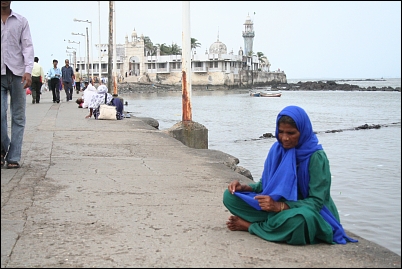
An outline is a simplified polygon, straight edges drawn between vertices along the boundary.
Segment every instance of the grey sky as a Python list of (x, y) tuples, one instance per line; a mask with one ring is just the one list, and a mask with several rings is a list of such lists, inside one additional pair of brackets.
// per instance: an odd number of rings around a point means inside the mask
[[(253, 19), (255, 34), (253, 52), (263, 52), (271, 64), (271, 70), (280, 69), (285, 71), (288, 79), (329, 78), (401, 78), (401, 1), (300, 1), (190, 1), (191, 34), (202, 46), (196, 50), (198, 54), (204, 53), (217, 38), (227, 46), (228, 51), (233, 50), (236, 55), (240, 47), (244, 47), (242, 35), (245, 20), (248, 14)], [(92, 21), (92, 44), (99, 44), (99, 32), (101, 32), (101, 43), (108, 43), (108, 1), (100, 1), (100, 31), (99, 22), (98, 1), (13, 1), (10, 6), (14, 11), (23, 15), (29, 20), (35, 48), (35, 55), (41, 58), (39, 62), (46, 70), (52, 66), (52, 59), (57, 58), (61, 64), (67, 57), (66, 46), (78, 48), (78, 44), (64, 42), (64, 39), (80, 42), (80, 55), (85, 56), (85, 38), (70, 33), (85, 33), (85, 27), (91, 29), (89, 23), (73, 22), (73, 18)], [(182, 47), (182, 1), (116, 1), (116, 35), (117, 43), (124, 43), (126, 34), (130, 37), (134, 27), (138, 35), (149, 36), (154, 44), (163, 43), (169, 45), (173, 42)], [(97, 62), (97, 50), (94, 46), (93, 56)]]

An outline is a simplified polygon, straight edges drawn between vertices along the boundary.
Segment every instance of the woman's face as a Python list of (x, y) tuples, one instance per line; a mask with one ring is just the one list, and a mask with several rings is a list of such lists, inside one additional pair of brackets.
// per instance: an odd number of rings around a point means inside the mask
[(295, 148), (298, 144), (300, 133), (297, 128), (296, 128), (289, 124), (285, 123), (280, 123), (278, 127), (278, 139), (279, 141), (285, 149)]

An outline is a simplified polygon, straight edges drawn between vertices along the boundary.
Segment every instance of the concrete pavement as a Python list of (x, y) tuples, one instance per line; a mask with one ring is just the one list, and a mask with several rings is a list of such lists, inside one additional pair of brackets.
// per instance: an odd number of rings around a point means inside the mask
[(224, 224), (230, 215), (222, 203), (222, 194), (231, 180), (238, 179), (243, 182), (251, 181), (228, 167), (236, 158), (219, 151), (189, 148), (167, 134), (150, 126), (139, 118), (133, 116), (120, 121), (104, 121), (84, 118), (88, 110), (77, 108), (75, 92), (73, 101), (65, 102), (65, 93), (61, 91), (62, 103), (53, 104), (50, 92), (43, 92), (40, 104), (31, 104), (31, 96), (27, 96), (27, 120), (20, 169), (1, 169), (1, 267), (211, 267), (346, 267), (401, 268), (401, 256), (348, 231), (348, 235), (360, 241), (343, 245), (331, 245), (325, 244), (298, 246), (268, 242), (246, 232), (230, 232)]

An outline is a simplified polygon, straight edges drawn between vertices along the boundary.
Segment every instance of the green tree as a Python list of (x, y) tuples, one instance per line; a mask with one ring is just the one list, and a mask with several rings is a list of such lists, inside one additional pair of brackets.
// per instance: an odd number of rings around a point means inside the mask
[(268, 66), (268, 71), (269, 69), (270, 64), (267, 58), (264, 54), (265, 53), (259, 52), (257, 52), (257, 54), (259, 62), (259, 67), (261, 68), (263, 66)]
[(180, 47), (180, 45), (179, 47), (176, 43), (172, 43), (172, 45), (170, 47), (170, 55), (178, 55), (182, 53), (182, 51)]
[(150, 56), (156, 55), (156, 51), (157, 47), (153, 45), (152, 41), (151, 40), (148, 36), (145, 36), (144, 39), (144, 45), (145, 55), (152, 55)]
[(197, 47), (201, 47), (201, 42), (200, 44), (196, 38), (191, 38), (191, 47), (192, 51), (196, 49)]
[(158, 43), (156, 45), (157, 49), (159, 49), (160, 53), (160, 55), (165, 55), (167, 54), (169, 49), (168, 50), (168, 45), (167, 47), (165, 43), (162, 44)]

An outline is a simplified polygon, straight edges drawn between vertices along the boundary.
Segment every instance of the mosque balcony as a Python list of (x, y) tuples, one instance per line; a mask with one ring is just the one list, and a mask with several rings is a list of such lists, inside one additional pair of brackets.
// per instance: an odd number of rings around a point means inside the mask
[(254, 37), (255, 35), (254, 31), (250, 32), (243, 31), (242, 36), (245, 37)]
[(168, 68), (160, 68), (156, 69), (147, 69), (148, 74), (149, 73), (156, 74), (166, 74), (170, 73), (170, 69), (169, 71)]
[(200, 66), (202, 67), (192, 67), (192, 72), (198, 73), (207, 72), (207, 68), (204, 66)]

